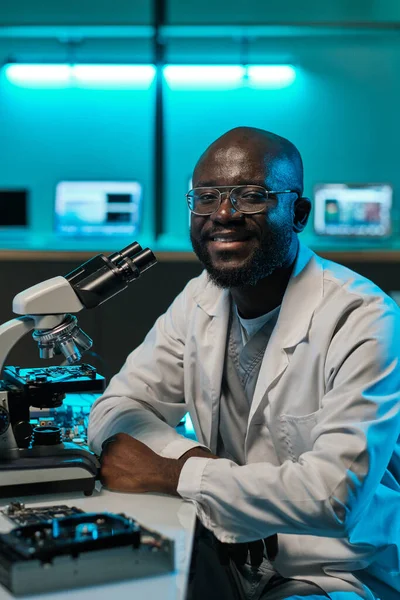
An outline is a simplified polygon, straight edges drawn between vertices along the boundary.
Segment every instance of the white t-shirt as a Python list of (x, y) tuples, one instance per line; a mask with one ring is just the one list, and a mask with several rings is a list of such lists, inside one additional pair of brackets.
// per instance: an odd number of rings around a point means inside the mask
[(249, 319), (245, 319), (241, 317), (239, 313), (236, 304), (235, 306), (236, 314), (237, 314), (241, 328), (243, 344), (244, 345), (248, 342), (253, 335), (258, 331), (269, 321), (273, 319), (277, 320), (278, 314), (280, 309), (280, 305), (271, 311), (265, 314), (255, 318)]

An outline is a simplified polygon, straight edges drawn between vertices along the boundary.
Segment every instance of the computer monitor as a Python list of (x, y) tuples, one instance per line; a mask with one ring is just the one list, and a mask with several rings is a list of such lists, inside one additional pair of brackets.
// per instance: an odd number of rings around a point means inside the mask
[(57, 233), (66, 236), (100, 237), (105, 236), (133, 236), (140, 230), (142, 188), (138, 182), (86, 181), (82, 182), (70, 181), (63, 181), (58, 184), (56, 190), (55, 213), (55, 229)]
[(391, 231), (391, 212), (393, 191), (391, 186), (387, 184), (320, 184), (314, 187), (314, 226), (316, 234), (336, 236), (383, 237), (389, 235)]
[(24, 189), (0, 189), (0, 228), (17, 230), (26, 228), (28, 224), (27, 211), (27, 200), (28, 192)]

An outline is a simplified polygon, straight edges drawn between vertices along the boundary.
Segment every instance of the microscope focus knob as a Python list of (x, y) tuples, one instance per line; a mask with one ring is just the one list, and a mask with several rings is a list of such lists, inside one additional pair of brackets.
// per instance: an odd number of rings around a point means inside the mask
[(27, 421), (21, 421), (13, 425), (13, 430), (15, 439), (19, 448), (28, 448), (30, 444), (32, 433), (33, 428), (31, 424)]
[(32, 446), (36, 446), (45, 445), (45, 446), (56, 445), (62, 443), (61, 435), (61, 431), (60, 427), (52, 426), (38, 426), (33, 429), (32, 442)]

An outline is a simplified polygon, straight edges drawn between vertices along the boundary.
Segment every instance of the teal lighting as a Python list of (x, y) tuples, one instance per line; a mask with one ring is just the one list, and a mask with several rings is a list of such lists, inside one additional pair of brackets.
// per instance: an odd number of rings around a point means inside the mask
[(196, 436), (194, 427), (191, 419), (189, 413), (186, 413), (184, 420), (185, 431), (184, 435), (192, 439), (196, 439)]
[(246, 70), (249, 83), (252, 87), (260, 87), (277, 88), (286, 87), (292, 84), (296, 77), (296, 72), (292, 65), (249, 65)]
[(166, 65), (163, 70), (164, 77), (169, 87), (174, 88), (219, 88), (228, 89), (240, 87), (245, 71), (244, 67), (239, 65)]
[[(24, 87), (110, 87), (149, 88), (154, 79), (156, 70), (155, 65), (147, 64), (141, 65), (103, 64), (9, 64), (4, 67), (5, 78), (13, 84)], [(169, 87), (177, 89), (203, 88), (208, 89), (233, 89), (245, 86), (260, 88), (282, 88), (291, 85), (295, 80), (296, 72), (293, 66), (288, 65), (167, 65), (163, 69), (163, 75)]]
[(6, 77), (12, 84), (24, 87), (89, 87), (93, 86), (146, 88), (150, 86), (155, 76), (155, 65), (104, 65), (98, 64), (94, 65), (84, 64), (69, 65), (65, 64), (9, 64), (4, 67)]
[(296, 72), (293, 66), (289, 65), (167, 65), (163, 71), (165, 79), (170, 88), (179, 89), (201, 88), (224, 89), (231, 89), (245, 86), (261, 88), (282, 88), (291, 85), (294, 81), (296, 76)]
[(70, 66), (64, 64), (13, 64), (4, 66), (4, 72), (6, 77), (10, 82), (19, 85), (28, 84), (52, 84), (55, 86), (67, 84), (71, 76)]
[(149, 86), (153, 81), (155, 74), (155, 67), (152, 65), (77, 65), (73, 66), (74, 76), (80, 82), (89, 84), (90, 83), (96, 84), (104, 82), (111, 84), (123, 84), (140, 83)]

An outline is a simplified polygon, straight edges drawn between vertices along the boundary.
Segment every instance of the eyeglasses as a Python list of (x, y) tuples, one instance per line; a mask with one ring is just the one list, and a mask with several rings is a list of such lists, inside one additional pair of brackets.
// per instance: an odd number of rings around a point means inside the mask
[(200, 187), (195, 188), (189, 191), (186, 195), (188, 206), (190, 210), (193, 214), (204, 216), (210, 215), (217, 211), (221, 204), (223, 194), (228, 194), (233, 207), (237, 211), (248, 214), (256, 214), (264, 211), (270, 197), (280, 194), (294, 193), (299, 196), (298, 192), (293, 190), (275, 191), (268, 190), (261, 186), (251, 185), (232, 186), (219, 186), (218, 188)]

